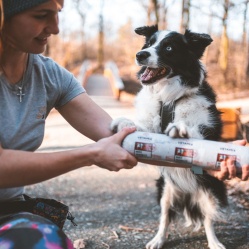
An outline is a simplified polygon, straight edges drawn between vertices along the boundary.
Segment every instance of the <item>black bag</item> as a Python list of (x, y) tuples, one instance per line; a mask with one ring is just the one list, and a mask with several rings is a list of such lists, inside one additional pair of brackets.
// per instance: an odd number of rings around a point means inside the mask
[(23, 201), (13, 201), (0, 203), (0, 214), (3, 215), (14, 213), (23, 212), (29, 212), (43, 217), (48, 219), (62, 229), (67, 218), (69, 220), (73, 223), (74, 227), (78, 225), (74, 222), (74, 218), (72, 215), (69, 211), (69, 207), (62, 203), (53, 199), (39, 198), (32, 198), (26, 195), (23, 195), (25, 200)]

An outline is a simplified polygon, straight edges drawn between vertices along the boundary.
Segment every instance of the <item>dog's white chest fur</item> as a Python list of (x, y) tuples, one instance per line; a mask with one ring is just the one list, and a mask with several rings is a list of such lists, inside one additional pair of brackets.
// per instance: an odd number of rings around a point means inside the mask
[(160, 125), (161, 120), (160, 115), (160, 109), (161, 107), (160, 100), (161, 102), (160, 95), (153, 94), (151, 93), (151, 89), (146, 87), (141, 90), (139, 94), (137, 95), (135, 104), (136, 108), (136, 122), (139, 127), (144, 131), (148, 131), (156, 133), (160, 133), (161, 132)]
[[(136, 123), (143, 131), (147, 131), (157, 133), (168, 133), (161, 130), (161, 120), (160, 113), (162, 105), (166, 105), (175, 103), (174, 110), (174, 120), (171, 121), (180, 130), (185, 129), (189, 137), (196, 138), (203, 138), (201, 134), (198, 131), (198, 126), (205, 125), (209, 126), (211, 121), (208, 112), (208, 108), (213, 104), (202, 96), (196, 95), (197, 88), (187, 88), (177, 84), (178, 79), (176, 77), (171, 80), (163, 81), (152, 86), (144, 86), (143, 88), (137, 96), (135, 104), (136, 106)], [(174, 84), (170, 84), (174, 82)]]

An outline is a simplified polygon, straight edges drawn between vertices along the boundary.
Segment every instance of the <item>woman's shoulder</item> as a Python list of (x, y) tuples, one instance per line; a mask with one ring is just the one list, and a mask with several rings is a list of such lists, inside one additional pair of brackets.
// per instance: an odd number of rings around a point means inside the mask
[(46, 74), (51, 74), (55, 76), (56, 78), (59, 77), (72, 77), (70, 72), (50, 57), (47, 57), (41, 54), (33, 54), (33, 66), (39, 71)]
[(34, 63), (36, 65), (47, 67), (51, 68), (51, 66), (60, 67), (58, 63), (53, 60), (52, 58), (45, 56), (41, 54), (32, 54)]

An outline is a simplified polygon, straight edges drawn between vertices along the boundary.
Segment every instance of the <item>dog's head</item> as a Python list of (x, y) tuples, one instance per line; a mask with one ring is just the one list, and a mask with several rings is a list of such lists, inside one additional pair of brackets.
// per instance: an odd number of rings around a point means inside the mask
[(145, 43), (141, 50), (136, 55), (136, 63), (143, 68), (138, 73), (141, 83), (146, 85), (153, 84), (164, 78), (165, 79), (178, 75), (188, 81), (193, 78), (194, 73), (198, 74), (195, 78), (200, 77), (200, 64), (199, 60), (203, 54), (206, 48), (212, 41), (211, 37), (207, 34), (194, 33), (187, 29), (184, 35), (173, 31), (158, 31), (157, 25), (153, 26), (146, 26), (135, 29), (135, 32), (140, 35), (145, 36)]

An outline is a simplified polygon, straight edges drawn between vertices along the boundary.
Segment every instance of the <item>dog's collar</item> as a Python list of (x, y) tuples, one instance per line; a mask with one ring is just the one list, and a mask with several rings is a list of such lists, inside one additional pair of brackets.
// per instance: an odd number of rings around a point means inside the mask
[(175, 115), (175, 102), (172, 102), (168, 104), (164, 105), (162, 101), (160, 101), (160, 105), (161, 105), (160, 109), (161, 125), (161, 132), (163, 133), (166, 128), (170, 122), (171, 123), (174, 119)]
[(161, 132), (163, 133), (167, 127), (169, 123), (173, 122), (173, 121), (175, 117), (175, 107), (178, 101), (184, 98), (186, 96), (183, 96), (178, 99), (169, 103), (170, 104), (163, 104), (163, 103), (161, 100), (160, 103), (161, 107), (160, 108), (161, 126)]

